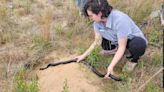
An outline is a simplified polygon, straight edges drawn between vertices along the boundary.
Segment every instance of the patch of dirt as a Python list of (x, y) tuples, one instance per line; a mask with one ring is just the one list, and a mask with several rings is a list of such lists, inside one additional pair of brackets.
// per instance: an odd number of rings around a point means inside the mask
[(43, 71), (39, 71), (38, 74), (39, 78), (40, 92), (61, 92), (63, 89), (64, 85), (64, 81), (67, 80), (67, 82), (69, 89), (70, 92), (101, 92), (99, 82), (100, 84), (100, 79), (95, 75), (89, 74), (89, 76), (83, 71), (79, 68), (79, 64), (75, 63), (73, 63), (71, 64), (63, 65), (51, 68), (47, 68), (49, 69)]
[[(65, 85), (64, 83), (67, 79), (67, 84), (69, 88), (69, 92), (102, 92), (101, 89), (101, 88), (103, 85), (102, 80), (93, 73), (86, 67), (83, 67), (84, 65), (77, 63), (70, 63), (70, 64), (55, 66), (57, 67), (49, 67), (48, 69), (41, 71), (39, 71), (38, 69), (37, 74), (39, 78), (39, 87), (40, 91), (38, 92), (62, 92), (63, 90), (64, 85)], [(52, 54), (48, 56), (53, 56)]]

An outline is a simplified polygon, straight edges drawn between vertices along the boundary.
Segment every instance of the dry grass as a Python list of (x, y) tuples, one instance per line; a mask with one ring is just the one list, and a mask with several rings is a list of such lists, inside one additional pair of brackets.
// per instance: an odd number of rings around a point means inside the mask
[[(53, 50), (68, 55), (81, 53), (87, 49), (92, 42), (94, 38), (93, 29), (90, 21), (86, 19), (79, 16), (79, 12), (73, 0), (13, 0), (0, 0), (0, 20), (1, 18), (0, 25), (0, 81), (2, 81), (0, 84), (0, 91), (2, 88), (2, 92), (11, 92), (12, 86), (11, 82), (13, 74), (17, 71), (19, 67), (29, 62), (36, 65), (40, 63), (41, 60), (45, 57), (47, 53)], [(144, 20), (149, 20), (148, 24), (142, 29), (149, 41), (150, 42), (158, 44), (163, 44), (161, 38), (162, 40), (162, 35), (159, 18), (158, 17), (154, 19), (150, 19), (149, 16), (152, 11), (160, 8), (161, 3), (164, 0), (123, 0), (125, 1), (119, 0), (108, 0), (114, 7), (123, 11), (130, 15), (135, 21), (139, 26)], [(104, 83), (107, 87), (103, 88), (108, 92), (110, 90), (116, 92), (120, 90), (130, 90), (134, 89), (135, 90), (143, 83), (148, 79), (157, 71), (160, 66), (162, 61), (160, 61), (162, 57), (161, 53), (159, 54), (154, 54), (154, 52), (161, 51), (161, 49), (157, 49), (153, 47), (150, 48), (145, 56), (140, 60), (142, 61), (132, 75), (128, 74), (124, 74), (123, 77), (127, 77), (125, 85), (113, 82)], [(147, 92), (151, 89), (147, 89), (150, 87), (160, 88), (160, 84), (161, 78), (159, 74), (149, 85), (144, 88), (145, 92)], [(123, 88), (118, 90), (118, 85)], [(120, 70), (116, 70), (117, 72), (122, 73)], [(133, 85), (128, 88), (129, 85)], [(157, 85), (152, 85), (154, 83)]]
[(53, 12), (51, 11), (54, 11), (50, 8), (45, 8), (41, 13), (41, 15), (39, 19), (38, 17), (38, 22), (41, 28), (41, 34), (43, 39), (47, 41), (51, 40), (50, 39), (50, 30), (53, 16)]

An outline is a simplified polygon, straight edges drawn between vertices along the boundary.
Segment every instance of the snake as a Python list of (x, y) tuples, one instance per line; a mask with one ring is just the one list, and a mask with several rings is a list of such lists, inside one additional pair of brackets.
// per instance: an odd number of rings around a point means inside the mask
[[(102, 78), (106, 75), (101, 73), (95, 68), (96, 67), (90, 64), (90, 63), (85, 60), (81, 60), (83, 61), (79, 62), (85, 65), (90, 69), (92, 69), (90, 70), (98, 76), (98, 77)], [(66, 64), (72, 63), (76, 63), (76, 59), (70, 59), (72, 60), (62, 61), (55, 63), (49, 63), (46, 67), (42, 68), (40, 68), (40, 70), (44, 70), (50, 67), (55, 66)], [(122, 79), (117, 77), (112, 74), (110, 74), (109, 77), (114, 80), (117, 81), (122, 81)]]

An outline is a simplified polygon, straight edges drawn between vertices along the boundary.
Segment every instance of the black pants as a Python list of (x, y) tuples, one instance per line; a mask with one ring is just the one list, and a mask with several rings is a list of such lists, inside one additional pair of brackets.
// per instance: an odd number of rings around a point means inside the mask
[[(126, 47), (129, 51), (131, 55), (132, 56), (127, 57), (132, 60), (130, 61), (133, 62), (137, 63), (139, 58), (141, 57), (139, 56), (142, 56), (145, 52), (146, 46), (147, 48), (145, 40), (143, 38), (139, 37), (134, 37), (134, 38), (130, 40), (131, 39), (128, 39), (127, 46)], [(102, 44), (101, 45), (104, 50), (111, 50), (117, 47), (117, 46), (111, 44), (111, 41), (106, 40), (108, 39), (103, 38), (102, 40)]]

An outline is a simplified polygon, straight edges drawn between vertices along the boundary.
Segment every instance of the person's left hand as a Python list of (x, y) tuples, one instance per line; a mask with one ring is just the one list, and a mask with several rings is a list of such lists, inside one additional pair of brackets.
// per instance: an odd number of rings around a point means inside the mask
[(109, 75), (112, 74), (113, 74), (113, 67), (112, 67), (109, 65), (107, 69), (107, 74), (103, 77), (105, 78), (109, 78)]

